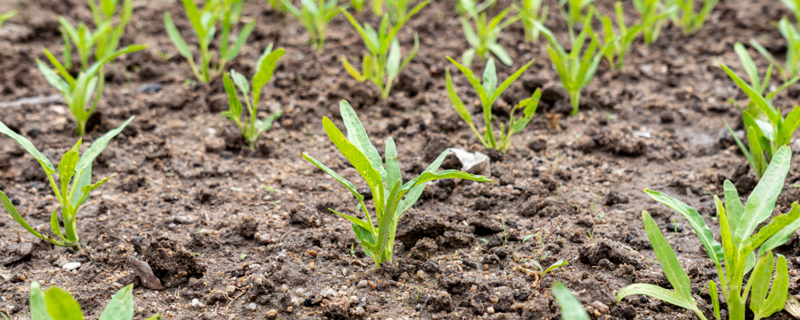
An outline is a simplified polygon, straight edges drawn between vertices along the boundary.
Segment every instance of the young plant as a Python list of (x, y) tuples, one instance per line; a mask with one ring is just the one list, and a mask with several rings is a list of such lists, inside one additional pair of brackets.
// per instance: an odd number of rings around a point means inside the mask
[[(749, 151), (734, 133), (733, 136), (745, 156), (758, 176), (762, 177), (772, 159), (779, 148), (783, 146), (788, 146), (793, 135), (800, 125), (800, 108), (796, 107), (784, 118), (780, 110), (773, 107), (769, 101), (773, 94), (772, 93), (765, 98), (761, 93), (764, 87), (755, 89), (741, 79), (725, 65), (719, 63), (720, 66), (748, 97), (761, 113), (756, 112), (754, 108), (743, 111), (742, 116), (749, 144)], [(760, 113), (765, 114), (768, 121), (762, 120)], [(757, 74), (750, 79), (757, 79)], [(749, 75), (756, 71), (750, 70)]]
[(679, 8), (675, 5), (664, 8), (660, 0), (633, 0), (633, 4), (636, 10), (640, 13), (642, 30), (645, 42), (648, 46), (653, 43), (658, 39), (662, 27), (668, 18), (676, 13)]
[[(44, 63), (37, 59), (37, 63), (38, 67), (50, 85), (61, 92), (76, 121), (77, 129), (77, 135), (82, 136), (85, 134), (86, 124), (90, 117), (93, 113), (102, 96), (105, 76), (102, 73), (102, 67), (120, 55), (138, 51), (146, 48), (146, 46), (140, 45), (134, 45), (123, 48), (111, 54), (96, 62), (87, 69), (79, 72), (77, 78), (73, 77), (65, 67), (46, 49), (43, 49), (50, 62), (55, 68), (57, 73), (52, 70)], [(91, 101), (91, 106), (87, 111), (86, 107)]]
[[(742, 43), (738, 42), (734, 46), (735, 51), (739, 58), (745, 72), (750, 80), (749, 84), (754, 91), (760, 95), (764, 95), (765, 91), (769, 86), (770, 81), (774, 64), (770, 64), (763, 79), (760, 78), (757, 67), (746, 49)], [(764, 97), (766, 101), (771, 102), (772, 98), (778, 93), (784, 90), (794, 83), (800, 78), (794, 77), (773, 91), (769, 93)], [(759, 109), (751, 99), (746, 108), (741, 108), (738, 104), (734, 103), (740, 110), (747, 110), (752, 115), (757, 116), (761, 114)]]
[(532, 22), (536, 21), (543, 24), (547, 20), (549, 7), (542, 4), (542, 0), (520, 0), (520, 4), (514, 3), (513, 7), (518, 13), (518, 18), (522, 21), (526, 42), (538, 42), (540, 31), (534, 27)]
[(287, 12), (287, 8), (282, 4), (280, 0), (266, 0), (267, 2), (273, 10), (277, 11), (278, 13), (282, 15), (286, 13)]
[(366, 0), (350, 0), (350, 3), (351, 5), (357, 13), (361, 13), (362, 12), (364, 7), (366, 4)]
[[(270, 44), (257, 62), (256, 70), (249, 85), (244, 76), (232, 69), (229, 74), (225, 73), (223, 77), (224, 86), (229, 99), (229, 106), (230, 110), (222, 113), (222, 116), (236, 123), (245, 140), (252, 151), (255, 147), (255, 143), (261, 133), (271, 128), (274, 120), (280, 117), (282, 113), (280, 110), (263, 120), (257, 120), (257, 108), (260, 100), (262, 88), (270, 81), (279, 59), (283, 56), (285, 52), (282, 48), (272, 51), (272, 44)], [(237, 86), (244, 97), (245, 103), (247, 108), (249, 119), (241, 120), (243, 109), (242, 103), (236, 90)], [(252, 103), (249, 95), (252, 85)]]
[[(198, 81), (205, 83), (210, 82), (215, 75), (222, 73), (227, 62), (233, 60), (238, 54), (255, 26), (255, 20), (244, 26), (236, 37), (236, 41), (232, 44), (229, 43), (232, 25), (234, 24), (235, 13), (232, 0), (223, 0), (219, 3), (207, 3), (201, 11), (193, 0), (182, 0), (187, 15), (198, 39), (198, 44), (200, 52), (200, 65), (196, 65), (194, 55), (180, 34), (168, 12), (164, 12), (164, 23), (168, 36), (178, 51), (188, 62)], [(216, 62), (211, 63), (215, 54), (208, 49), (215, 36), (217, 23), (222, 18), (222, 30), (219, 48), (219, 56)]]
[[(461, 18), (462, 27), (467, 41), (472, 47), (462, 54), (462, 63), (467, 67), (471, 66), (473, 58), (476, 55), (480, 57), (482, 61), (489, 58), (490, 51), (504, 64), (510, 66), (514, 63), (505, 49), (497, 42), (500, 32), (505, 28), (519, 20), (521, 16), (516, 16), (505, 18), (512, 10), (512, 8), (506, 8), (490, 20), (485, 12), (481, 12), (473, 1), (469, 0), (459, 0), (464, 12)], [(474, 27), (470, 24), (470, 20), (474, 22)]]
[[(522, 131), (527, 124), (532, 120), (542, 94), (538, 88), (530, 98), (520, 101), (518, 105), (512, 108), (509, 117), (509, 123), (507, 127), (500, 123), (500, 137), (496, 139), (491, 122), (495, 118), (492, 112), (493, 105), (506, 89), (532, 64), (533, 60), (519, 69), (502, 83), (498, 88), (497, 84), (498, 80), (493, 59), (489, 59), (483, 72), (483, 82), (467, 67), (458, 63), (454, 59), (447, 57), (466, 77), (477, 93), (481, 102), (484, 119), (484, 133), (482, 138), (476, 128), (469, 112), (455, 90), (449, 70), (446, 71), (446, 85), (451, 102), (459, 115), (465, 120), (484, 147), (498, 150), (505, 153), (509, 148), (512, 135)], [(523, 109), (523, 115), (519, 119), (515, 118), (514, 113), (517, 109)]]
[(561, 320), (590, 320), (589, 316), (579, 301), (572, 295), (567, 287), (560, 282), (557, 282), (552, 285), (551, 292), (561, 308)]
[[(414, 14), (409, 12), (409, 8), (413, 0), (379, 0), (373, 2), (377, 2), (372, 5), (380, 5), (381, 7), (385, 4), (386, 9), (386, 13), (388, 13), (389, 19), (389, 23), (392, 25), (398, 24), (402, 21)], [(384, 13), (382, 8), (379, 11), (381, 14), (375, 14), (383, 17)]]
[[(790, 167), (791, 151), (789, 147), (780, 147), (765, 173), (744, 204), (740, 200), (736, 187), (729, 180), (724, 182), (724, 204), (715, 196), (716, 213), (719, 218), (721, 244), (716, 241), (710, 229), (697, 211), (685, 204), (657, 191), (645, 190), (648, 195), (671, 208), (687, 218), (698, 236), (707, 254), (716, 267), (722, 293), (728, 305), (728, 320), (745, 320), (746, 301), (750, 298), (750, 308), (756, 320), (767, 317), (783, 308), (787, 298), (789, 279), (786, 258), (779, 255), (775, 266), (772, 250), (784, 244), (800, 226), (800, 205), (795, 201), (789, 213), (776, 216), (753, 235), (756, 228), (770, 218)], [(624, 288), (618, 295), (618, 300), (630, 295), (645, 294), (693, 311), (701, 318), (706, 319), (697, 308), (690, 294), (690, 282), (654, 221), (644, 211), (645, 225), (650, 241), (668, 278), (676, 291), (672, 292), (652, 285), (637, 284)], [(716, 283), (712, 280), (709, 285), (716, 318), (719, 319), (719, 301)], [(743, 279), (752, 271), (746, 283)], [(671, 259), (663, 259), (666, 254)]]
[(568, 262), (564, 260), (559, 260), (554, 263), (545, 270), (540, 263), (535, 260), (529, 260), (529, 262), (533, 264), (537, 271), (530, 270), (519, 266), (515, 267), (515, 269), (522, 271), (526, 273), (539, 276), (538, 285), (539, 289), (540, 294), (542, 291), (541, 285), (546, 274), (568, 264)]
[(399, 23), (390, 28), (387, 15), (383, 16), (378, 32), (368, 24), (361, 25), (347, 11), (341, 10), (362, 37), (369, 53), (363, 57), (362, 73), (357, 71), (343, 54), (342, 62), (345, 69), (351, 76), (360, 82), (368, 80), (378, 86), (381, 91), (381, 96), (384, 100), (388, 97), (394, 81), (402, 70), (415, 56), (419, 48), (419, 41), (415, 32), (414, 39), (414, 47), (407, 57), (401, 61), (400, 47), (396, 35), (408, 19), (430, 2), (424, 1), (411, 10)]
[(17, 11), (15, 10), (11, 10), (11, 11), (4, 13), (0, 13), (0, 27), (2, 27), (3, 23), (8, 20), (15, 16), (17, 13)]
[[(39, 283), (33, 280), (30, 290), (30, 297), (31, 319), (36, 320), (83, 320), (84, 316), (78, 303), (70, 293), (54, 286), (43, 292)], [(133, 285), (131, 284), (122, 288), (113, 295), (98, 319), (100, 320), (132, 320), (134, 315)], [(156, 314), (146, 320), (157, 320), (162, 319), (160, 315)]]
[[(606, 44), (601, 46), (596, 37), (589, 37), (593, 32), (590, 21), (593, 16), (589, 15), (583, 29), (576, 39), (570, 52), (568, 54), (557, 41), (551, 31), (543, 25), (537, 22), (533, 23), (545, 36), (549, 41), (547, 48), (550, 57), (557, 70), (560, 79), (563, 85), (564, 89), (568, 92), (573, 109), (572, 115), (577, 117), (579, 109), (581, 90), (591, 81), (602, 58), (610, 51), (614, 49), (613, 45), (617, 40), (616, 36), (612, 37)], [(581, 53), (583, 45), (587, 38), (591, 39), (590, 43), (581, 57)], [(590, 13), (593, 11), (590, 7)]]
[(688, 35), (696, 32), (700, 30), (704, 24), (708, 16), (717, 4), (718, 4), (719, 0), (702, 0), (702, 5), (699, 11), (695, 11), (695, 0), (672, 0), (667, 3), (677, 6), (679, 12), (675, 12), (680, 15), (680, 19), (675, 22), (682, 26), (684, 35)]
[(781, 66), (768, 50), (761, 45), (757, 40), (753, 39), (751, 41), (751, 45), (771, 63), (777, 67), (784, 81), (787, 81), (798, 76), (798, 70), (800, 70), (800, 34), (796, 28), (784, 16), (779, 22), (778, 27), (781, 34), (786, 41), (787, 47), (785, 64)]
[(61, 221), (64, 227), (64, 232), (61, 231), (58, 215), (55, 208), (51, 214), (50, 225), (51, 229), (57, 238), (41, 234), (34, 229), (26, 222), (6, 195), (0, 190), (0, 201), (11, 217), (31, 234), (56, 246), (71, 248), (77, 251), (81, 249), (81, 245), (79, 241), (77, 222), (77, 215), (81, 205), (85, 203), (92, 191), (108, 181), (110, 176), (92, 184), (92, 162), (106, 147), (110, 140), (120, 133), (124, 128), (135, 117), (131, 117), (119, 127), (99, 138), (80, 156), (79, 151), (82, 142), (81, 138), (68, 152), (63, 155), (58, 165), (58, 171), (59, 183), (57, 184), (54, 176), (56, 169), (50, 161), (28, 140), (8, 128), (4, 123), (0, 122), (0, 132), (12, 138), (37, 160), (44, 170), (61, 209)]
[(301, 0), (301, 9), (294, 6), (291, 0), (279, 0), (283, 5), (303, 26), (309, 34), (310, 38), (309, 41), (319, 54), (323, 50), (329, 22), (339, 13), (341, 9), (338, 5), (338, 0), (332, 0)]
[[(625, 25), (622, 7), (622, 3), (618, 1), (615, 5), (617, 20), (617, 25), (618, 33), (615, 33), (610, 17), (604, 15), (598, 14), (603, 25), (603, 36), (604, 40), (616, 39), (616, 42), (606, 42), (610, 45), (611, 49), (603, 52), (610, 65), (618, 70), (622, 69), (625, 56), (636, 37), (641, 33), (642, 29), (640, 24), (635, 24), (629, 27)], [(615, 53), (617, 57), (617, 64), (614, 63), (614, 57)]]
[(490, 178), (452, 170), (436, 172), (450, 150), (444, 150), (434, 162), (418, 177), (403, 184), (394, 141), (390, 136), (385, 142), (385, 164), (381, 162), (381, 157), (371, 142), (365, 130), (352, 107), (344, 99), (340, 104), (340, 111), (348, 134), (346, 138), (330, 119), (323, 117), (323, 126), (328, 136), (337, 148), (366, 181), (371, 191), (377, 218), (377, 227), (373, 226), (373, 221), (364, 202), (364, 196), (357, 191), (356, 186), (320, 162), (305, 153), (303, 157), (346, 187), (359, 202), (359, 206), (363, 211), (367, 221), (361, 219), (330, 210), (352, 222), (352, 228), (360, 245), (368, 256), (372, 258), (377, 268), (382, 262), (391, 261), (398, 221), (402, 215), (416, 203), (429, 181), (444, 179), (462, 179), (483, 182), (492, 182)]

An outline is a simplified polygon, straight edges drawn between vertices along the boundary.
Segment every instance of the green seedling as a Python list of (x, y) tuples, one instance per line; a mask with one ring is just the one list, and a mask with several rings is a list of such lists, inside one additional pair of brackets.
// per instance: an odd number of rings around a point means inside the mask
[[(595, 0), (559, 0), (559, 9), (562, 16), (567, 23), (570, 37), (570, 40), (574, 40), (574, 30), (575, 26), (578, 22), (582, 22), (586, 25), (591, 23), (592, 12), (595, 8), (591, 5)], [(589, 7), (589, 13), (585, 15), (583, 10)]]
[[(564, 260), (559, 260), (554, 263), (550, 266), (548, 268), (544, 269), (540, 263), (534, 260), (529, 260), (528, 262), (532, 263), (537, 270), (535, 271), (524, 268), (520, 266), (514, 267), (519, 270), (529, 274), (538, 275), (540, 278), (538, 282), (539, 291), (541, 294), (542, 290), (541, 285), (545, 276), (549, 273), (559, 268), (568, 264), (568, 262)], [(544, 257), (539, 260), (541, 261)]]
[(766, 117), (768, 121), (762, 120), (758, 112), (747, 110), (743, 111), (742, 116), (746, 131), (749, 144), (749, 149), (744, 146), (728, 125), (729, 130), (745, 156), (758, 176), (762, 177), (774, 155), (780, 147), (789, 145), (791, 139), (800, 124), (800, 108), (796, 107), (784, 118), (780, 110), (775, 108), (769, 101), (772, 96), (765, 97), (759, 92), (763, 92), (763, 88), (755, 89), (745, 82), (726, 66), (719, 62), (720, 66), (739, 87), (751, 100), (755, 105)]
[(674, 15), (678, 9), (677, 5), (669, 6), (665, 8), (660, 0), (633, 0), (633, 4), (635, 8), (639, 13), (641, 18), (640, 24), (645, 42), (648, 46), (657, 41), (662, 27), (669, 17)]
[[(765, 318), (783, 309), (788, 293), (789, 279), (786, 258), (778, 254), (776, 266), (772, 250), (784, 244), (800, 226), (800, 205), (795, 201), (789, 213), (777, 216), (764, 224), (773, 215), (776, 201), (782, 189), (790, 166), (791, 152), (790, 147), (781, 147), (775, 155), (766, 172), (747, 199), (746, 203), (742, 204), (735, 186), (728, 179), (724, 183), (724, 203), (715, 195), (716, 212), (720, 222), (720, 237), (722, 244), (717, 242), (711, 230), (697, 211), (685, 204), (660, 192), (645, 189), (648, 195), (678, 212), (686, 218), (698, 236), (707, 254), (716, 267), (722, 293), (728, 308), (728, 320), (744, 320), (746, 303), (750, 298), (750, 308), (756, 320)], [(625, 288), (618, 294), (618, 300), (630, 295), (645, 294), (695, 312), (701, 319), (705, 319), (691, 296), (690, 281), (655, 223), (646, 211), (642, 213), (648, 236), (660, 263), (675, 291), (669, 291), (653, 285), (635, 284)], [(713, 280), (708, 284), (714, 306), (716, 319), (720, 319), (717, 285)], [(762, 228), (753, 234), (758, 226), (763, 224)], [(743, 282), (749, 272), (748, 281)]]
[(795, 16), (795, 17), (799, 23), (800, 21), (800, 0), (781, 0), (781, 1)]
[(15, 16), (16, 16), (17, 12), (16, 10), (11, 10), (11, 11), (3, 13), (0, 13), (0, 28), (1, 28), (4, 22), (10, 19)]
[[(62, 65), (46, 48), (44, 51), (50, 62), (55, 68), (57, 73), (40, 60), (36, 59), (38, 67), (50, 85), (60, 92), (63, 96), (67, 105), (71, 111), (76, 122), (77, 128), (77, 135), (82, 136), (85, 134), (86, 124), (90, 117), (93, 113), (102, 97), (104, 86), (105, 78), (102, 72), (103, 66), (119, 56), (125, 54), (142, 50), (147, 46), (139, 45), (134, 45), (125, 47), (111, 54), (96, 62), (85, 70), (79, 72), (77, 78), (72, 76), (64, 65)], [(86, 106), (91, 102), (91, 106), (87, 111)]]
[(293, 5), (291, 0), (280, 0), (283, 6), (287, 8), (288, 12), (294, 16), (308, 32), (310, 37), (309, 41), (319, 54), (323, 50), (329, 22), (341, 11), (337, 0), (306, 0), (301, 0), (301, 7), (299, 8)]
[(364, 7), (366, 4), (366, 0), (350, 0), (350, 4), (357, 13), (359, 13), (363, 12)]
[[(568, 92), (573, 109), (571, 114), (577, 117), (579, 109), (581, 90), (591, 81), (601, 60), (607, 52), (613, 50), (612, 44), (617, 41), (616, 37), (612, 37), (606, 44), (601, 46), (596, 37), (590, 37), (593, 31), (589, 22), (593, 16), (589, 15), (583, 29), (576, 39), (570, 52), (568, 54), (557, 41), (552, 32), (542, 24), (535, 22), (534, 24), (545, 36), (549, 41), (547, 48), (550, 57), (557, 70), (560, 79), (565, 90)], [(583, 45), (587, 38), (591, 39), (590, 43), (581, 57)], [(589, 12), (593, 11), (591, 7)]]
[(775, 59), (769, 51), (765, 48), (755, 39), (751, 39), (751, 45), (772, 64), (776, 66), (781, 74), (783, 80), (787, 82), (791, 79), (796, 78), (800, 69), (800, 34), (796, 28), (784, 16), (778, 24), (779, 31), (785, 40), (787, 47), (785, 63), (782, 65)]
[[(30, 290), (30, 297), (31, 319), (36, 320), (83, 320), (84, 316), (78, 303), (70, 293), (54, 286), (43, 292), (39, 283), (33, 280)], [(133, 285), (131, 284), (122, 288), (113, 295), (98, 319), (100, 320), (132, 320), (134, 315)], [(162, 319), (160, 315), (156, 314), (146, 320), (157, 320)]]
[[(507, 88), (522, 75), (533, 62), (533, 60), (519, 69), (497, 87), (498, 80), (493, 59), (489, 59), (483, 72), (483, 84), (478, 78), (468, 67), (460, 64), (451, 58), (447, 57), (466, 77), (475, 90), (481, 102), (484, 119), (484, 131), (483, 138), (478, 131), (467, 108), (456, 92), (449, 71), (446, 71), (446, 85), (451, 102), (459, 115), (470, 127), (485, 148), (495, 149), (506, 153), (511, 143), (512, 135), (522, 131), (533, 118), (542, 94), (538, 88), (530, 98), (524, 99), (511, 109), (508, 126), (500, 125), (500, 136), (496, 138), (491, 121), (496, 117), (492, 114), (493, 105)], [(519, 118), (515, 118), (514, 112), (519, 109), (523, 109), (523, 115)]]
[[(208, 3), (201, 9), (195, 4), (194, 0), (182, 0), (188, 18), (198, 39), (198, 43), (200, 54), (200, 66), (196, 64), (194, 54), (183, 39), (168, 12), (164, 12), (164, 23), (168, 36), (178, 51), (188, 62), (197, 80), (203, 83), (209, 83), (213, 77), (223, 72), (226, 63), (234, 59), (239, 53), (255, 26), (255, 20), (244, 26), (236, 37), (236, 41), (232, 45), (229, 40), (236, 13), (234, 9), (233, 0), (224, 0)], [(220, 19), (222, 20), (222, 29), (219, 47), (219, 55), (216, 63), (212, 62), (215, 54), (211, 52), (209, 47), (215, 36), (217, 24)]]
[(682, 27), (684, 35), (688, 35), (696, 32), (700, 30), (704, 24), (708, 16), (714, 8), (719, 2), (719, 0), (703, 0), (699, 11), (695, 11), (696, 5), (696, 0), (667, 0), (668, 7), (674, 5), (679, 9), (671, 15), (675, 17), (674, 22)]
[(552, 285), (551, 292), (561, 308), (561, 319), (566, 320), (590, 320), (589, 316), (579, 301), (572, 295), (567, 287), (560, 282), (557, 282)]
[(351, 222), (353, 230), (360, 245), (378, 268), (383, 262), (391, 261), (398, 221), (404, 212), (411, 208), (418, 200), (429, 181), (444, 179), (462, 179), (483, 182), (494, 182), (487, 177), (451, 170), (436, 172), (450, 150), (444, 150), (434, 162), (426, 168), (420, 176), (405, 183), (402, 180), (395, 143), (391, 137), (387, 138), (385, 146), (385, 164), (381, 162), (381, 157), (376, 150), (352, 107), (342, 99), (340, 110), (347, 132), (347, 138), (329, 118), (323, 116), (323, 126), (328, 136), (337, 148), (364, 179), (370, 188), (375, 206), (378, 227), (373, 226), (373, 221), (364, 202), (364, 196), (357, 191), (356, 186), (320, 162), (305, 153), (303, 157), (346, 187), (359, 202), (359, 206), (363, 211), (366, 220), (330, 210)]
[[(505, 17), (512, 11), (512, 8), (506, 8), (491, 19), (488, 18), (485, 12), (479, 11), (479, 7), (472, 0), (458, 0), (464, 11), (461, 17), (461, 23), (467, 42), (473, 47), (462, 53), (462, 63), (467, 67), (471, 66), (474, 56), (477, 55), (483, 61), (488, 58), (491, 52), (504, 64), (508, 66), (512, 65), (513, 61), (504, 48), (497, 42), (500, 32), (510, 25), (521, 19), (520, 16)], [(470, 22), (471, 20), (474, 24), (474, 29)]]
[[(273, 52), (271, 43), (259, 59), (256, 66), (255, 72), (249, 84), (247, 79), (241, 74), (232, 69), (229, 74), (225, 73), (223, 77), (224, 86), (229, 99), (229, 111), (223, 112), (222, 116), (236, 123), (245, 141), (247, 142), (250, 149), (254, 150), (256, 141), (262, 132), (268, 130), (272, 127), (274, 120), (278, 118), (282, 115), (282, 111), (277, 111), (263, 120), (257, 119), (258, 106), (261, 96), (261, 92), (264, 86), (271, 80), (278, 61), (285, 53), (284, 49), (280, 48)], [(249, 118), (242, 120), (243, 106), (236, 89), (237, 87), (244, 97), (245, 104), (247, 109)], [(252, 102), (249, 96), (252, 87)]]
[(8, 128), (4, 123), (0, 122), (0, 133), (7, 135), (18, 143), (39, 162), (46, 174), (60, 207), (64, 233), (61, 229), (56, 209), (51, 213), (50, 226), (56, 237), (45, 234), (41, 234), (34, 229), (26, 222), (6, 195), (0, 190), (0, 201), (11, 217), (24, 228), (35, 236), (55, 246), (70, 248), (77, 251), (81, 249), (78, 233), (77, 220), (78, 211), (88, 198), (91, 192), (108, 181), (110, 176), (92, 184), (92, 161), (104, 150), (111, 139), (118, 135), (133, 118), (132, 116), (120, 126), (99, 138), (80, 156), (79, 151), (82, 142), (81, 138), (68, 152), (63, 155), (58, 165), (58, 184), (55, 179), (56, 167), (28, 140)]
[[(108, 26), (107, 30), (97, 35), (96, 44), (95, 60), (101, 60), (117, 51), (119, 42), (125, 31), (126, 26), (131, 19), (133, 11), (133, 0), (123, 0), (119, 16), (119, 23), (113, 27), (114, 14), (117, 12), (118, 0), (101, 0), (99, 4), (94, 0), (86, 0), (92, 13), (94, 23), (98, 30), (105, 29), (103, 26)], [(64, 28), (68, 31), (69, 36), (75, 44), (80, 43), (80, 35), (75, 33), (71, 26), (64, 24), (66, 20), (60, 19)], [(82, 57), (82, 68), (85, 69), (87, 65)]]
[[(735, 51), (740, 59), (742, 66), (750, 81), (749, 85), (758, 95), (763, 95), (768, 87), (770, 82), (774, 64), (770, 64), (763, 79), (760, 78), (757, 67), (749, 53), (742, 43), (738, 42), (734, 46)], [(787, 88), (793, 84), (800, 78), (794, 77), (773, 91), (767, 94), (764, 98), (767, 102), (771, 102), (774, 96)], [(752, 116), (758, 116), (762, 113), (754, 101), (752, 99), (745, 108), (740, 107), (734, 100), (734, 104), (742, 111), (747, 110)]]
[(408, 20), (412, 16), (429, 3), (427, 0), (414, 7), (400, 22), (390, 28), (388, 15), (383, 16), (378, 32), (370, 24), (361, 25), (354, 17), (344, 10), (342, 12), (362, 37), (369, 53), (363, 57), (362, 66), (362, 72), (357, 71), (343, 54), (342, 63), (346, 71), (354, 78), (360, 82), (368, 80), (378, 86), (381, 91), (381, 96), (384, 100), (389, 96), (391, 88), (396, 78), (404, 68), (415, 56), (419, 48), (419, 41), (415, 32), (414, 39), (414, 47), (407, 57), (401, 61), (401, 55), (400, 46), (396, 36), (400, 29)]
[[(375, 0), (373, 3), (373, 10), (375, 11), (375, 15), (382, 16), (388, 14), (390, 24), (392, 25), (399, 24), (401, 21), (406, 20), (413, 14), (409, 10), (413, 1), (411, 0)], [(386, 9), (384, 12), (384, 5)]]
[[(615, 32), (611, 18), (607, 16), (598, 13), (598, 17), (602, 21), (603, 29), (603, 39), (608, 40), (605, 44), (609, 45), (611, 49), (603, 52), (610, 65), (618, 70), (622, 69), (625, 56), (633, 42), (642, 31), (641, 24), (635, 24), (629, 27), (625, 25), (622, 7), (622, 3), (618, 1), (615, 5), (618, 32)], [(617, 55), (617, 63), (615, 64), (614, 56)], [(614, 38), (617, 41), (611, 42)]]
[(280, 14), (283, 15), (288, 11), (286, 7), (282, 4), (280, 0), (266, 0), (269, 5), (272, 9), (272, 10), (276, 11)]
[(539, 30), (534, 27), (532, 22), (536, 21), (543, 24), (547, 20), (549, 7), (542, 4), (542, 0), (520, 0), (520, 3), (514, 3), (513, 7), (518, 13), (518, 18), (522, 21), (525, 37), (525, 41), (530, 42), (538, 42), (540, 34)]

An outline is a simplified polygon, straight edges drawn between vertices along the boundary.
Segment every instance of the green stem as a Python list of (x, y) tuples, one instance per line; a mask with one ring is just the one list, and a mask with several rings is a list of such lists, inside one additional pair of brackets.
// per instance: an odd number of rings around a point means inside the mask
[(85, 133), (86, 121), (77, 120), (76, 118), (77, 128), (77, 135), (80, 137), (85, 135)]
[(571, 104), (573, 108), (571, 115), (573, 116), (577, 116), (579, 111), (580, 100), (580, 96), (581, 92), (580, 89), (577, 90), (569, 92), (570, 100)]

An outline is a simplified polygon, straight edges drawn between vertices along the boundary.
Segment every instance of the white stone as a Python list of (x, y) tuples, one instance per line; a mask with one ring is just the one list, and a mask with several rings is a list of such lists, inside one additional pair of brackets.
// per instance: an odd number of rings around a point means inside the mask
[(81, 265), (81, 263), (79, 262), (70, 262), (63, 265), (62, 268), (67, 271), (72, 271), (78, 269)]

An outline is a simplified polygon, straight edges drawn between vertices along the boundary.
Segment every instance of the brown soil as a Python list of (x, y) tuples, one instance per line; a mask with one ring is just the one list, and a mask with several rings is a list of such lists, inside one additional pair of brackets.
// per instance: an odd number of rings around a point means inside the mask
[[(228, 107), (220, 80), (204, 85), (186, 84), (193, 74), (167, 38), (162, 21), (163, 12), (170, 12), (186, 39), (194, 39), (180, 4), (174, 1), (139, 1), (122, 44), (143, 43), (151, 48), (119, 59), (107, 71), (108, 86), (85, 140), (86, 145), (133, 114), (138, 116), (95, 162), (95, 176), (116, 175), (97, 191), (79, 214), (79, 227), (87, 249), (75, 252), (42, 244), (3, 213), (0, 217), (0, 275), (0, 310), (15, 319), (27, 319), (30, 281), (63, 287), (75, 295), (90, 320), (97, 317), (110, 296), (121, 286), (135, 282), (136, 319), (158, 312), (170, 319), (260, 319), (276, 311), (279, 319), (559, 319), (557, 304), (537, 279), (513, 269), (528, 259), (541, 259), (544, 266), (563, 258), (570, 263), (542, 280), (546, 290), (555, 281), (563, 281), (596, 319), (694, 319), (694, 314), (657, 300), (638, 296), (615, 303), (617, 290), (636, 281), (669, 287), (651, 249), (641, 222), (641, 210), (648, 210), (661, 226), (679, 221), (681, 228), (664, 231), (691, 278), (701, 308), (710, 316), (710, 298), (703, 285), (718, 277), (691, 229), (678, 214), (649, 199), (641, 190), (648, 187), (674, 195), (698, 209), (714, 230), (712, 194), (720, 194), (723, 179), (732, 179), (743, 192), (749, 192), (756, 180), (724, 129), (722, 119), (739, 124), (738, 111), (725, 102), (730, 97), (745, 98), (715, 63), (715, 57), (740, 70), (732, 43), (769, 35), (764, 45), (781, 57), (786, 46), (771, 22), (790, 13), (774, 1), (727, 0), (720, 3), (701, 32), (686, 38), (679, 28), (667, 23), (658, 42), (649, 47), (637, 40), (621, 72), (611, 71), (604, 61), (595, 80), (584, 90), (580, 117), (567, 117), (569, 107), (542, 43), (525, 44), (520, 24), (508, 28), (499, 38), (517, 64), (513, 67), (498, 66), (502, 80), (527, 60), (537, 59), (527, 73), (504, 94), (495, 111), (503, 120), (510, 106), (542, 86), (546, 92), (538, 116), (516, 139), (509, 154), (492, 154), (493, 185), (445, 181), (430, 184), (419, 203), (401, 219), (394, 261), (377, 269), (358, 247), (349, 223), (326, 210), (353, 211), (356, 203), (345, 189), (299, 156), (306, 151), (361, 187), (366, 186), (324, 134), (319, 122), (326, 115), (340, 125), (337, 104), (340, 99), (351, 101), (380, 151), (387, 136), (396, 138), (405, 180), (419, 173), (446, 146), (482, 150), (474, 136), (452, 108), (445, 89), (444, 70), (450, 67), (460, 94), (471, 104), (476, 98), (466, 80), (444, 58), (460, 56), (466, 45), (452, 1), (432, 3), (413, 19), (398, 36), (405, 51), (413, 41), (412, 29), (419, 33), (421, 51), (401, 75), (388, 101), (380, 101), (378, 89), (351, 79), (340, 65), (341, 54), (356, 59), (366, 51), (360, 38), (342, 15), (333, 19), (324, 53), (317, 55), (306, 43), (307, 35), (296, 20), (269, 10), (262, 1), (253, 0), (244, 16), (259, 21), (241, 55), (228, 66), (249, 75), (260, 52), (270, 41), (288, 50), (262, 100), (261, 110), (284, 110), (275, 127), (263, 135), (256, 152), (249, 151), (219, 112)], [(35, 58), (43, 59), (42, 46), (61, 54), (57, 15), (76, 21), (92, 21), (82, 0), (36, 0), (23, 2), (0, 0), (0, 13), (16, 6), (22, 12), (0, 29), (0, 101), (55, 94), (36, 69)], [(0, 145), (0, 189), (21, 202), (18, 208), (33, 226), (45, 229), (55, 201), (37, 162), (5, 136)], [(62, 103), (0, 107), (0, 120), (28, 137), (54, 162), (75, 142), (75, 124)], [(796, 236), (779, 251), (790, 259), (791, 294), (797, 294), (800, 242)], [(130, 256), (149, 263), (165, 290), (143, 288)], [(782, 213), (798, 198), (800, 171), (793, 167), (778, 206)], [(797, 103), (799, 92), (791, 89), (774, 100), (783, 110)], [(566, 42), (566, 25), (556, 14), (546, 23)], [(139, 86), (154, 83), (164, 86), (158, 94), (139, 93)], [(81, 268), (68, 273), (60, 267), (66, 262), (82, 262)], [(598, 1), (600, 12), (612, 13), (613, 1)], [(355, 16), (376, 25), (379, 20), (369, 12)], [(790, 317), (782, 311), (774, 319)]]

